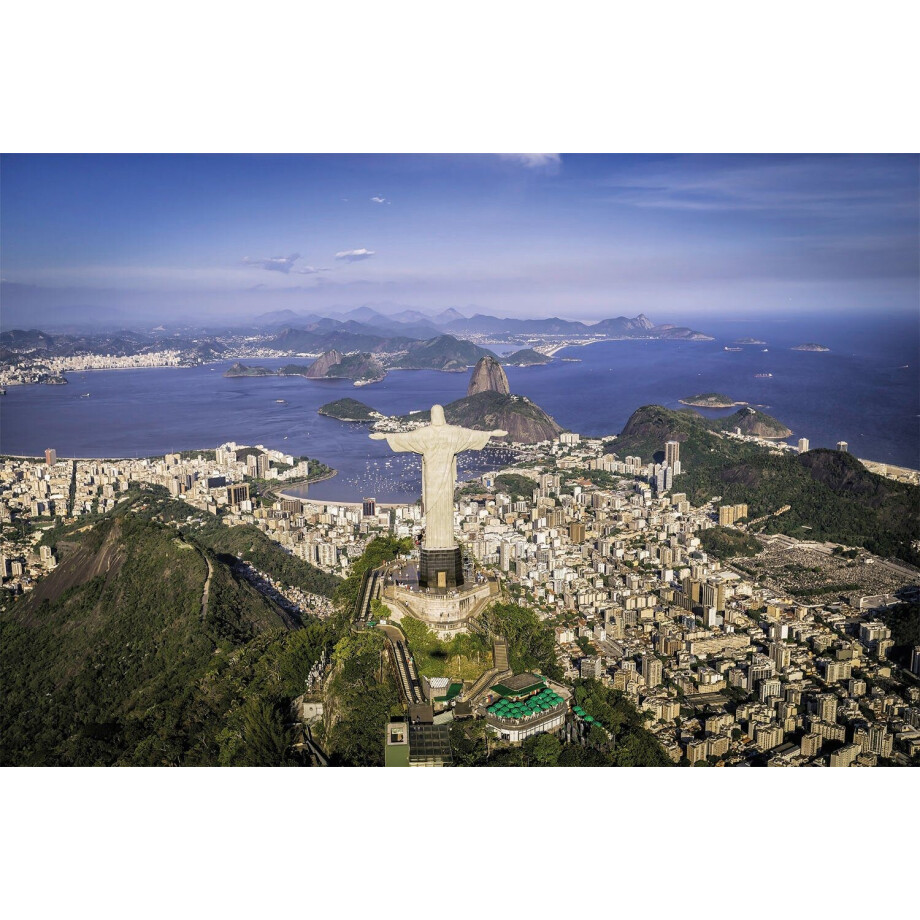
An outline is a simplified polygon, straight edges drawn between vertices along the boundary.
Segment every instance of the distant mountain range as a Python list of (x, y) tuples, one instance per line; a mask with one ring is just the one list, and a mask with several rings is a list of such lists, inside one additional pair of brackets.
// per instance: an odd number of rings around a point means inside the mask
[[(0, 334), (0, 360), (7, 362), (79, 355), (127, 356), (166, 350), (179, 352), (184, 364), (207, 363), (246, 353), (245, 349), (268, 349), (290, 355), (315, 355), (335, 350), (340, 353), (405, 354), (389, 363), (395, 367), (462, 371), (492, 351), (467, 341), (465, 337), (522, 338), (521, 346), (542, 344), (526, 339), (546, 336), (553, 345), (602, 338), (642, 338), (709, 341), (712, 337), (687, 327), (668, 324), (656, 325), (643, 314), (630, 318), (621, 316), (590, 323), (553, 317), (542, 319), (502, 318), (481, 313), (467, 318), (452, 308), (430, 317), (412, 308), (384, 314), (368, 306), (347, 311), (338, 318), (313, 314), (303, 315), (287, 309), (257, 316), (253, 325), (210, 332), (172, 331), (159, 327), (142, 331), (121, 330), (108, 333), (76, 334), (53, 334), (38, 330), (13, 329)], [(524, 346), (503, 364), (533, 365), (551, 360)]]
[(427, 338), (438, 332), (483, 335), (544, 335), (581, 337), (598, 335), (615, 338), (670, 338), (703, 341), (713, 338), (684, 326), (669, 324), (656, 325), (643, 314), (630, 318), (623, 316), (604, 319), (593, 323), (559, 318), (525, 319), (478, 314), (468, 317), (452, 308), (431, 317), (417, 310), (407, 309), (387, 315), (366, 305), (343, 313), (337, 318), (312, 314), (300, 315), (291, 310), (275, 311), (257, 316), (253, 322), (259, 328), (280, 330), (294, 328), (314, 332), (342, 331), (363, 334), (390, 336), (396, 335)]

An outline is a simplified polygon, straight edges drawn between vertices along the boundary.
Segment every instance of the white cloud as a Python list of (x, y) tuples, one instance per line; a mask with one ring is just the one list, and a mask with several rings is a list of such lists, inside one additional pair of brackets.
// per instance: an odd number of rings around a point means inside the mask
[(509, 153), (499, 155), (501, 159), (513, 162), (526, 168), (551, 172), (556, 172), (561, 168), (562, 162), (561, 155), (556, 153)]
[(291, 272), (295, 263), (300, 257), (300, 253), (293, 253), (286, 257), (272, 257), (268, 258), (252, 259), (247, 256), (243, 260), (244, 264), (260, 267), (266, 270), (279, 272), (287, 274)]
[(373, 196), (370, 200), (375, 203), (380, 204), (390, 204), (391, 202), (385, 198), (381, 196)]
[(336, 259), (351, 262), (363, 260), (371, 257), (375, 255), (375, 251), (362, 248), (358, 249), (337, 252), (335, 256)]
[(317, 268), (307, 265), (300, 268), (294, 268), (295, 264), (301, 257), (299, 253), (293, 253), (286, 257), (276, 257), (252, 259), (247, 256), (243, 260), (244, 264), (286, 274), (298, 274), (309, 275), (330, 270), (325, 268)]

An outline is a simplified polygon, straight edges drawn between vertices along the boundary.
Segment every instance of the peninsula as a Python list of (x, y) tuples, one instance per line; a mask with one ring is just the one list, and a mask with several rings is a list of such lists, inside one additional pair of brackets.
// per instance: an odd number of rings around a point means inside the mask
[(747, 405), (729, 416), (709, 421), (710, 429), (729, 432), (736, 431), (744, 435), (767, 439), (781, 440), (789, 437), (794, 433), (781, 422), (774, 418)]

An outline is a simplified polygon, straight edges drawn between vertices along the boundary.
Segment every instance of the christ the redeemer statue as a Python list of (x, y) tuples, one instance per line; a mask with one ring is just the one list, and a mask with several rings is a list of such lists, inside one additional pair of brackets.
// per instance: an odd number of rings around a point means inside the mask
[(386, 440), (393, 452), (413, 452), (422, 455), (422, 500), (426, 521), (426, 527), (419, 568), (419, 584), (423, 587), (452, 588), (463, 584), (461, 552), (454, 539), (453, 530), (454, 491), (456, 482), (456, 455), (462, 451), (483, 449), (492, 437), (503, 437), (508, 433), (503, 430), (480, 431), (447, 424), (442, 406), (434, 405), (431, 410), (431, 425), (404, 433), (374, 433), (369, 436), (376, 440)]

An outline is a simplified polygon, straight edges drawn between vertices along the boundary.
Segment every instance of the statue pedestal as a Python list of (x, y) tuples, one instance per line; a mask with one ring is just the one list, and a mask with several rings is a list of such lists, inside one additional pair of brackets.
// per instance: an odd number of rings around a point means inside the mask
[(382, 591), (382, 599), (391, 609), (397, 622), (406, 614), (427, 624), (440, 638), (447, 639), (460, 632), (467, 632), (469, 621), (483, 610), (486, 605), (497, 598), (499, 591), (498, 584), (490, 580), (481, 583), (465, 586), (445, 592), (429, 592), (425, 589), (389, 585)]
[(459, 546), (447, 549), (421, 549), (418, 570), (418, 584), (423, 589), (427, 588), (440, 591), (454, 589), (463, 586), (464, 581), (461, 550)]

